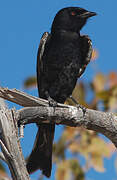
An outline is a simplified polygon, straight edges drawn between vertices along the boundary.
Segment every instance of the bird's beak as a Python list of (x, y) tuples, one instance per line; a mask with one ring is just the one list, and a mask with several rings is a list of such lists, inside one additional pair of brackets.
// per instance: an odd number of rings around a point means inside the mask
[(92, 17), (92, 16), (96, 16), (97, 14), (94, 12), (87, 11), (85, 12), (82, 14), (81, 13), (81, 17), (86, 18), (86, 19)]

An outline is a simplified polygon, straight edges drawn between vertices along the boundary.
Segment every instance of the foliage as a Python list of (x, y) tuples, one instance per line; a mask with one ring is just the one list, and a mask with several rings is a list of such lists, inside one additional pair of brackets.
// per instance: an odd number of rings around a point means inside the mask
[(0, 162), (0, 179), (11, 179), (7, 177), (9, 176), (7, 175), (6, 170), (2, 164), (1, 160)]
[(24, 82), (24, 88), (28, 89), (29, 88), (37, 86), (36, 85), (36, 77), (35, 76), (31, 76), (27, 78)]

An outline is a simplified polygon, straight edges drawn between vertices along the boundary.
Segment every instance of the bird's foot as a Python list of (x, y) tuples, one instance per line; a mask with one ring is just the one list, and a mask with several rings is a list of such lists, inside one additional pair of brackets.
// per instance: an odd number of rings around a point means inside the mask
[(49, 106), (54, 107), (58, 106), (57, 105), (57, 102), (52, 98), (50, 96), (48, 91), (46, 91), (45, 94), (48, 100), (49, 104)]
[(54, 107), (58, 106), (57, 105), (57, 102), (49, 96), (48, 98), (49, 106)]
[(78, 109), (81, 108), (83, 112), (83, 115), (85, 115), (86, 111), (86, 107), (83, 106), (79, 104), (76, 105), (76, 106)]
[(86, 108), (78, 103), (73, 97), (71, 94), (70, 97), (72, 100), (76, 105), (76, 106), (78, 109), (81, 108), (83, 112), (83, 114), (84, 116), (86, 112)]

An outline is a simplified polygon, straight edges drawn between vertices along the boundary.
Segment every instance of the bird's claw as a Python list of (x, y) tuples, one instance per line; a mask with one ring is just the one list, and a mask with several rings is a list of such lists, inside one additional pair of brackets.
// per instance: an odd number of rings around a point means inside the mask
[(17, 122), (18, 126), (18, 127), (23, 126), (25, 127), (25, 125), (27, 122), (26, 118), (25, 120), (18, 120), (18, 124)]
[(58, 106), (57, 105), (57, 102), (53, 99), (50, 97), (48, 98), (49, 106), (54, 107)]
[(76, 106), (78, 109), (81, 108), (83, 112), (83, 114), (84, 116), (86, 112), (86, 108), (78, 103), (72, 96), (71, 94), (70, 96), (69, 96), (76, 105)]
[(57, 105), (57, 102), (52, 98), (50, 96), (47, 90), (45, 93), (45, 94), (48, 100), (49, 106), (54, 107), (58, 106)]
[(86, 107), (83, 106), (79, 104), (76, 105), (76, 106), (78, 109), (81, 108), (83, 112), (84, 116), (86, 112)]

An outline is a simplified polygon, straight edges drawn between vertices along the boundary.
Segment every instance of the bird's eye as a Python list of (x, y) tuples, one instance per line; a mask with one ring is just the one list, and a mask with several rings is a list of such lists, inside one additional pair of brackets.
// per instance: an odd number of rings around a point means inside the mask
[(76, 14), (75, 10), (74, 12), (73, 10), (71, 13), (72, 16), (75, 16)]

